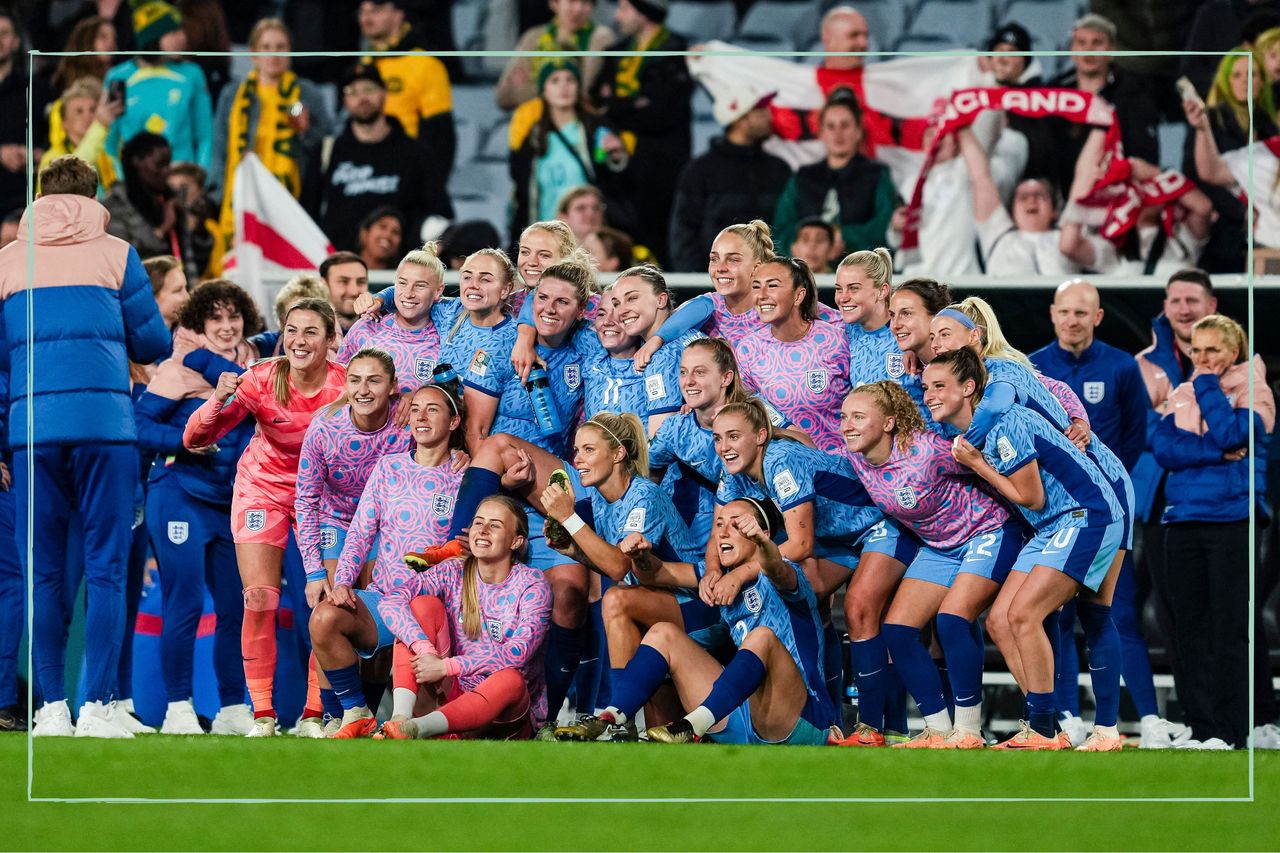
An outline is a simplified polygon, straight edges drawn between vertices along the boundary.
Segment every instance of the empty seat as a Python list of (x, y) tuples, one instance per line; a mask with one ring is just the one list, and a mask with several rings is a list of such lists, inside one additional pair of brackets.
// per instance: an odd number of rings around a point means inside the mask
[(1069, 38), (1072, 24), (1082, 14), (1078, 3), (1056, 0), (1014, 0), (998, 15), (999, 23), (1015, 21), (1025, 27), (1032, 36), (1036, 49), (1052, 49)]
[(860, 13), (866, 18), (870, 35), (884, 50), (895, 44), (905, 30), (907, 12), (911, 4), (902, 0), (865, 0), (854, 4)]
[(736, 8), (732, 0), (713, 0), (713, 2), (694, 2), (694, 0), (677, 0), (671, 3), (665, 25), (672, 31), (685, 36), (692, 45), (714, 39), (727, 40), (733, 38), (736, 22)]
[(961, 49), (967, 47), (950, 34), (944, 33), (907, 33), (900, 38), (894, 49), (903, 52), (931, 52)]
[[(739, 24), (735, 40), (742, 45), (755, 49), (792, 50), (807, 44), (816, 31), (820, 15), (817, 0), (757, 0), (748, 10)], [(784, 47), (763, 47), (763, 45), (787, 45)]]
[(963, 45), (976, 48), (983, 46), (992, 29), (992, 13), (989, 0), (925, 0), (911, 20), (909, 31), (913, 33), (935, 34), (944, 32)]

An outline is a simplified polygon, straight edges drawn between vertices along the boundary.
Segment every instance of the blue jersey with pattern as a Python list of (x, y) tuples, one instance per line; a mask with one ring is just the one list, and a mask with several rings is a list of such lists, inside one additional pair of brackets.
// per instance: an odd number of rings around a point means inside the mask
[(652, 415), (679, 411), (683, 404), (683, 399), (680, 387), (680, 368), (683, 351), (689, 342), (706, 337), (699, 332), (691, 331), (672, 341), (664, 343), (652, 357), (644, 371), (644, 383), (647, 414)]
[(671, 562), (693, 562), (704, 553), (695, 543), (684, 520), (678, 514), (670, 498), (662, 487), (643, 477), (633, 476), (627, 489), (619, 499), (611, 503), (595, 488), (588, 488), (593, 519), (593, 528), (601, 538), (613, 545), (617, 545), (630, 533), (640, 533), (653, 544), (653, 552), (662, 559)]
[(807, 502), (814, 502), (815, 537), (819, 539), (852, 541), (885, 517), (871, 499), (847, 458), (831, 455), (787, 439), (773, 439), (764, 448), (763, 483), (758, 483), (747, 474), (725, 474), (717, 494), (717, 503), (723, 505), (742, 497), (766, 497), (774, 501), (783, 512)]
[(1065, 431), (1071, 424), (1064, 407), (1033, 371), (1017, 361), (1004, 358), (985, 358), (984, 363), (990, 382), (1006, 382), (1015, 389), (1017, 403), (1037, 413), (1061, 431)]
[(663, 422), (649, 445), (649, 461), (651, 470), (666, 469), (661, 480), (662, 487), (669, 495), (679, 514), (687, 522), (695, 542), (706, 542), (710, 539), (715, 503), (715, 492), (724, 473), (722, 461), (715, 451), (712, 431), (699, 425), (695, 412), (674, 415)]
[(525, 440), (557, 456), (563, 457), (567, 451), (581, 403), (583, 391), (581, 356), (575, 347), (568, 342), (554, 349), (538, 343), (536, 352), (545, 364), (551, 396), (564, 428), (560, 435), (542, 436), (535, 421), (533, 407), (528, 391), (521, 382), (509, 358), (490, 357), (478, 366), (474, 357), (463, 378), (466, 386), (499, 399), (497, 411), (490, 434), (506, 433)]
[(850, 384), (852, 388), (887, 379), (899, 381), (904, 373), (903, 354), (887, 323), (875, 331), (867, 331), (859, 323), (850, 323), (845, 326), (849, 344), (850, 358)]
[(1039, 532), (1051, 528), (1054, 522), (1066, 514), (1087, 511), (1090, 526), (1107, 525), (1122, 518), (1122, 511), (1111, 487), (1098, 467), (1059, 431), (1038, 414), (1020, 405), (1015, 405), (1002, 415), (989, 432), (981, 451), (999, 474), (1009, 476), (1033, 460), (1038, 463), (1045, 495), (1044, 505), (1038, 511), (1018, 506), (1026, 520)]
[(460, 322), (456, 322), (441, 332), (441, 349), (440, 362), (450, 364), (459, 378), (465, 380), (466, 372), (472, 365), (478, 353), (485, 352), (482, 361), (497, 360), (509, 360), (516, 338), (516, 326), (510, 318), (505, 318), (495, 326), (489, 327), (477, 326), (465, 315)]
[(763, 571), (756, 581), (742, 590), (731, 604), (720, 608), (720, 618), (729, 628), (735, 646), (741, 646), (748, 634), (757, 627), (769, 628), (793, 658), (803, 676), (811, 707), (819, 710), (820, 725), (831, 725), (837, 722), (836, 709), (825, 686), (823, 629), (815, 595), (801, 568), (788, 560), (796, 578), (796, 589), (789, 591), (779, 590)]

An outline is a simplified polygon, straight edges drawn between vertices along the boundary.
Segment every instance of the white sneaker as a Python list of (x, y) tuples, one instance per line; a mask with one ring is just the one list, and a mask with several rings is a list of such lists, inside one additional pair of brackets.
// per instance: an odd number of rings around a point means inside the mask
[(87, 702), (81, 707), (75, 731), (75, 737), (85, 737), (130, 739), (134, 737), (133, 733), (123, 728), (110, 717), (110, 708), (100, 702)]
[(1202, 750), (1233, 750), (1234, 746), (1225, 742), (1222, 739), (1214, 737), (1200, 743), (1198, 748)]
[(151, 734), (156, 732), (155, 728), (147, 725), (134, 715), (132, 699), (120, 701), (114, 701), (109, 705), (108, 717), (119, 727), (134, 734)]
[(1064, 716), (1059, 721), (1060, 728), (1069, 736), (1073, 748), (1082, 746), (1089, 736), (1089, 732), (1083, 719), (1066, 711)]
[(336, 717), (329, 717), (323, 727), (323, 736), (327, 738), (333, 737), (342, 727), (342, 718)]
[[(311, 717), (300, 720), (292, 733), (295, 737), (317, 739), (322, 739), (326, 737), (324, 726), (321, 719), (316, 717)], [(341, 720), (339, 720), (339, 727), (341, 724)]]
[(230, 735), (243, 736), (247, 735), (254, 725), (254, 719), (251, 710), (247, 704), (237, 704), (222, 707), (212, 722), (211, 733), (217, 735)]
[(75, 728), (72, 722), (69, 707), (64, 699), (56, 702), (46, 703), (34, 713), (34, 725), (31, 731), (31, 737), (69, 737), (75, 734)]
[(1260, 749), (1275, 750), (1280, 749), (1280, 726), (1269, 723), (1256, 727), (1253, 731), (1253, 744), (1256, 749)]
[(1148, 715), (1143, 717), (1140, 723), (1140, 748), (1149, 749), (1158, 749), (1179, 747), (1191, 739), (1191, 730), (1186, 725), (1169, 721), (1154, 715)]
[(161, 734), (172, 735), (201, 735), (205, 734), (204, 730), (198, 720), (192, 701), (188, 699), (169, 703), (161, 729)]
[(245, 736), (250, 738), (269, 737), (273, 737), (278, 734), (276, 718), (270, 717), (259, 717), (254, 720), (252, 726)]

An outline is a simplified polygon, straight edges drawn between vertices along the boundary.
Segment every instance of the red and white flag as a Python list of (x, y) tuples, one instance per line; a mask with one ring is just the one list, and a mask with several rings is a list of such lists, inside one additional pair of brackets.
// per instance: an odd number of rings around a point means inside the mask
[(296, 272), (316, 272), (321, 262), (335, 250), (324, 233), (278, 179), (267, 170), (255, 153), (247, 153), (236, 168), (233, 203), (235, 231), (232, 249), (225, 258), (224, 271), (254, 297), (266, 317), (274, 319), (273, 294), (268, 292), (267, 281), (287, 279)]

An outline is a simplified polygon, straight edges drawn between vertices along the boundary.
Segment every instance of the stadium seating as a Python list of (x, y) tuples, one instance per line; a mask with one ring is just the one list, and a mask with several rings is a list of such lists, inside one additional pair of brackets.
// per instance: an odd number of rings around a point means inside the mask
[(669, 29), (688, 38), (692, 45), (714, 39), (731, 40), (734, 34), (736, 23), (736, 8), (732, 0), (712, 0), (712, 2), (693, 2), (693, 0), (676, 0), (671, 5), (666, 22)]
[(925, 0), (912, 18), (910, 30), (913, 34), (947, 34), (963, 45), (976, 48), (981, 46), (992, 30), (992, 12), (989, 0)]
[(816, 32), (817, 23), (820, 18), (818, 3), (812, 0), (758, 0), (747, 11), (738, 26), (734, 42), (754, 50), (794, 50), (807, 43)]
[[(1047, 50), (1057, 48), (1068, 39), (1072, 24), (1082, 13), (1082, 9), (1078, 4), (1059, 0), (1014, 0), (996, 16), (999, 22), (1017, 21), (1033, 35), (1033, 48)], [(1042, 58), (1042, 66), (1047, 61)]]

